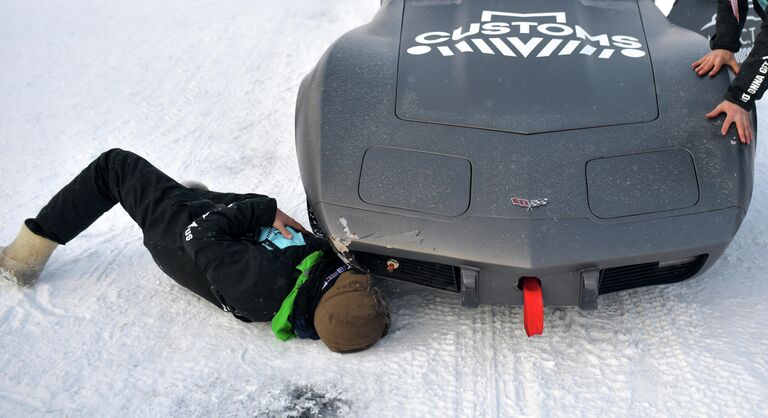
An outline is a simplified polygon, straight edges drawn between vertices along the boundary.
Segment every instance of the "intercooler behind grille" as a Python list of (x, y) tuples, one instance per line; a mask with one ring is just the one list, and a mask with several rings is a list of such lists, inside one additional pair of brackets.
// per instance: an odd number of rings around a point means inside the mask
[(368, 270), (372, 275), (384, 278), (397, 280), (416, 284), (447, 291), (455, 292), (459, 292), (459, 269), (452, 266), (442, 264), (399, 258), (396, 259), (400, 266), (391, 273), (387, 271), (387, 262), (390, 257), (364, 252), (354, 252), (355, 261), (362, 267)]
[(706, 254), (679, 262), (654, 262), (603, 269), (599, 287), (599, 294), (605, 294), (645, 286), (674, 283), (685, 280), (696, 274), (704, 264), (707, 258)]

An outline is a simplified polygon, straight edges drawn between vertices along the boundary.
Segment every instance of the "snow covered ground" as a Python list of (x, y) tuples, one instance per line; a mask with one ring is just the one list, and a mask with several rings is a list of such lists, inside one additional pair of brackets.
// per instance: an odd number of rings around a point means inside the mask
[[(102, 218), (76, 240), (56, 252), (39, 285), (26, 291), (0, 283), (0, 416), (296, 416), (300, 415), (385, 416), (751, 416), (768, 415), (768, 256), (768, 161), (764, 152), (758, 154), (755, 191), (749, 216), (726, 255), (705, 275), (680, 284), (637, 290), (601, 297), (599, 311), (586, 313), (575, 309), (548, 309), (545, 335), (526, 339), (518, 307), (461, 308), (458, 297), (403, 285), (386, 284), (395, 319), (389, 336), (367, 352), (344, 356), (330, 352), (318, 341), (277, 342), (266, 324), (243, 324), (175, 284), (161, 273), (142, 246), (139, 230), (119, 208)], [(114, 146), (136, 151), (176, 178), (203, 180), (216, 190), (261, 192), (275, 196), (283, 209), (304, 220), (306, 215), (293, 144), (293, 109), (298, 84), (328, 45), (342, 33), (369, 20), (379, 1), (148, 0), (0, 0), (0, 242), (9, 242), (25, 217), (33, 216), (47, 199), (99, 153)], [(768, 127), (763, 112), (761, 138)]]

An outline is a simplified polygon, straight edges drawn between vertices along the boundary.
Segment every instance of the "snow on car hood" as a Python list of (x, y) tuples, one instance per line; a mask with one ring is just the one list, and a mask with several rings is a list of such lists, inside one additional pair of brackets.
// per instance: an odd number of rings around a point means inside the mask
[(658, 114), (652, 67), (636, 0), (591, 1), (587, 0), (551, 3), (530, 0), (511, 3), (491, 0), (478, 0), (459, 2), (411, 0), (405, 4), (398, 73), (397, 114), (402, 119), (522, 133), (536, 133), (653, 121)]

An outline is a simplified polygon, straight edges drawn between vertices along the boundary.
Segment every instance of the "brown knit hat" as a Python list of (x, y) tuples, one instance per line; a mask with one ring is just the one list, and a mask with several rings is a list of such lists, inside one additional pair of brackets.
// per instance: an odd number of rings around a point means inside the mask
[(373, 345), (386, 334), (390, 321), (388, 308), (379, 290), (371, 287), (369, 279), (366, 275), (347, 270), (341, 275), (333, 286), (322, 297), (316, 308), (314, 315), (314, 324), (319, 336), (329, 349), (335, 352), (346, 353), (365, 350)]

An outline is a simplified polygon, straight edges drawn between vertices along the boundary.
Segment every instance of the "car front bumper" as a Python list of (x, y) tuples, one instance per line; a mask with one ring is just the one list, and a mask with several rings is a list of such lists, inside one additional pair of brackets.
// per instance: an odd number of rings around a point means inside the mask
[[(311, 207), (321, 228), (330, 238), (339, 253), (375, 276), (406, 281), (463, 294), (464, 305), (491, 304), (521, 305), (523, 300), (517, 284), (522, 277), (536, 277), (541, 280), (545, 304), (549, 306), (579, 306), (585, 309), (595, 309), (597, 295), (630, 288), (681, 281), (704, 271), (718, 259), (735, 235), (745, 215), (744, 210), (738, 207), (666, 217), (636, 217), (631, 220), (609, 221), (596, 218), (548, 219), (511, 219), (469, 216), (448, 220), (366, 210), (322, 203)], [(396, 260), (399, 269), (387, 272), (386, 262)]]

